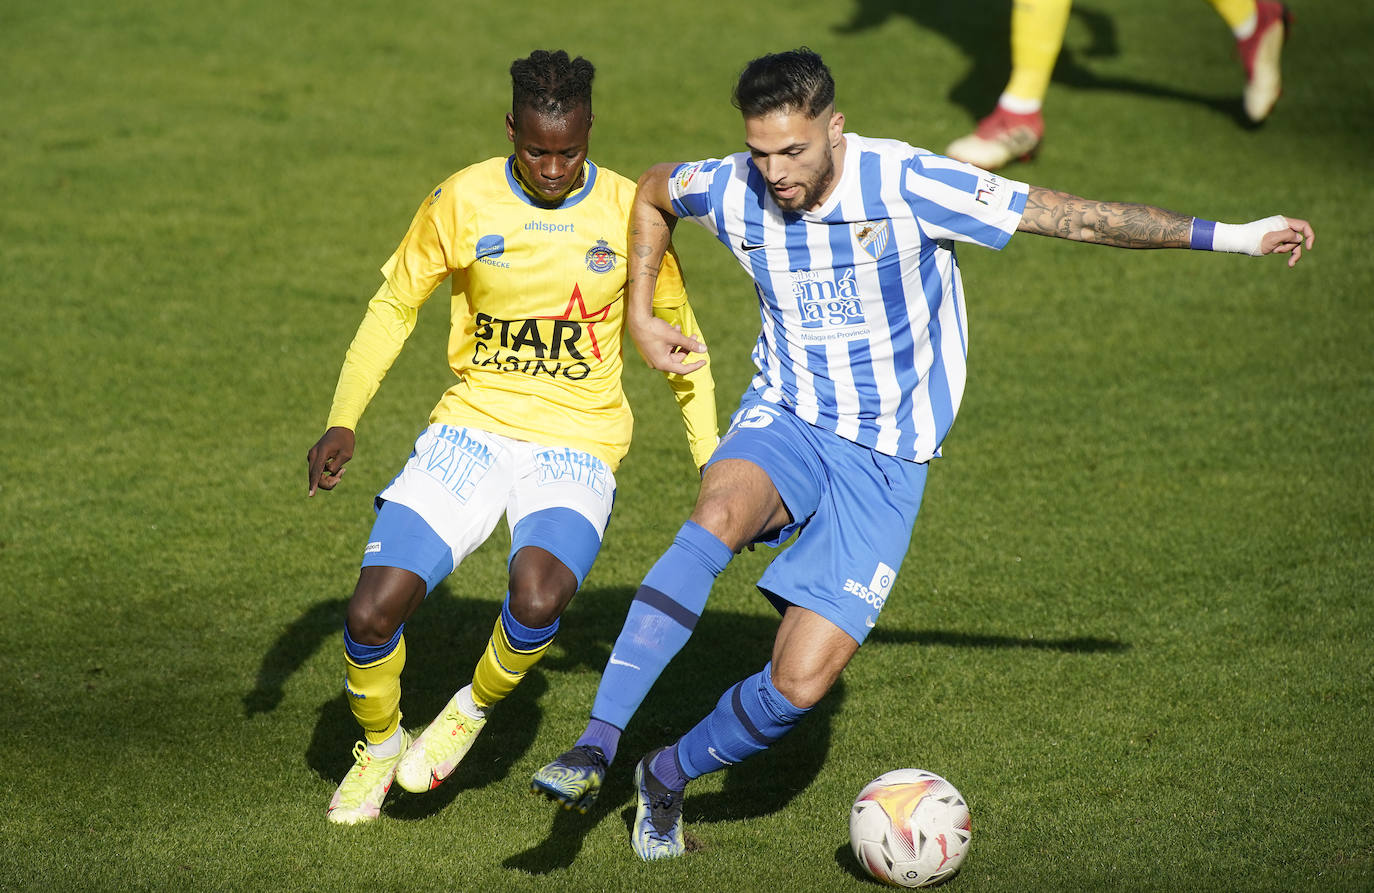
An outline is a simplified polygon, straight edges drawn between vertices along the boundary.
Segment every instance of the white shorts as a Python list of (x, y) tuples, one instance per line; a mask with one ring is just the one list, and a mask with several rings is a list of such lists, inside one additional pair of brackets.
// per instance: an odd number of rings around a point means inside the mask
[[(421, 433), (404, 468), (376, 498), (379, 510), (384, 502), (402, 505), (416, 513), (451, 552), (451, 570), (486, 540), (504, 512), (511, 532), (511, 555), (526, 545), (536, 545), (551, 552), (574, 572), (580, 585), (596, 556), (615, 499), (615, 478), (607, 463), (581, 450), (536, 444), (473, 428), (434, 424)], [(388, 564), (412, 569), (375, 530), (364, 557), (364, 564)]]

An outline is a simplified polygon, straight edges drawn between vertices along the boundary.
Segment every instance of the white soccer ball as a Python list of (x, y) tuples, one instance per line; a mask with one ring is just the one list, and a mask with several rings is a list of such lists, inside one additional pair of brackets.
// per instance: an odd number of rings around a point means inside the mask
[(929, 771), (908, 768), (887, 772), (865, 786), (853, 804), (850, 815), (850, 839), (855, 858), (875, 879), (890, 885), (911, 888), (930, 886), (948, 880), (957, 873), (967, 854), (971, 840), (971, 822), (969, 810), (960, 792), (947, 780)]

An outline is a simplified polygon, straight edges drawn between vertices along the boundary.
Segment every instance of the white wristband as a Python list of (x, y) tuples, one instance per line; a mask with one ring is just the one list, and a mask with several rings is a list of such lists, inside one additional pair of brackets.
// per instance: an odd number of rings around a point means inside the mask
[(1285, 218), (1279, 214), (1264, 219), (1238, 225), (1216, 223), (1212, 238), (1211, 250), (1259, 256), (1263, 253), (1261, 247), (1263, 237), (1269, 233), (1290, 228)]

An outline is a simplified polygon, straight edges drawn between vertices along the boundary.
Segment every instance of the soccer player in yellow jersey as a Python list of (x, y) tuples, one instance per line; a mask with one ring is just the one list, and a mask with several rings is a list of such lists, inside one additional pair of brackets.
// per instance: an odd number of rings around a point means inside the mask
[[(1041, 108), (1068, 24), (1072, 0), (1014, 0), (1011, 17), (1011, 76), (992, 113), (978, 122), (975, 132), (953, 141), (944, 154), (991, 171), (1016, 160), (1029, 158), (1039, 146), (1045, 132)], [(1279, 0), (1207, 0), (1234, 35), (1247, 80), (1243, 93), (1243, 108), (1248, 121), (1258, 124), (1270, 114), (1281, 93), (1281, 52), (1293, 17)]]
[[(538, 51), (512, 64), (513, 102), (505, 123), (514, 154), (472, 165), (446, 179), (422, 202), (402, 242), (382, 269), (385, 281), (371, 301), (340, 373), (326, 432), (308, 452), (309, 493), (335, 487), (354, 451), (356, 423), (414, 326), (418, 309), (444, 278), (453, 278), (449, 364), (459, 380), (441, 397), (404, 468), (376, 498), (377, 514), (347, 613), (344, 637), (347, 699), (366, 739), (354, 746), (355, 762), (327, 807), (330, 821), (349, 824), (375, 819), (394, 777), (406, 790), (425, 791), (439, 784), (468, 752), (491, 707), (506, 696), (548, 649), (560, 617), (592, 565), (613, 505), (616, 468), (628, 449), (633, 419), (620, 383), (628, 217), (636, 184), (588, 161), (593, 65), (563, 52)], [(489, 536), (503, 512), (511, 531), (508, 592), (471, 680), (415, 739), (401, 726), (400, 678), (405, 659), (404, 625), (434, 587)], [(683, 376), (667, 376), (684, 419), (693, 462), (702, 467), (717, 443), (714, 389), (708, 368)], [(698, 332), (675, 258), (669, 258), (654, 294), (655, 314), (689, 334)]]

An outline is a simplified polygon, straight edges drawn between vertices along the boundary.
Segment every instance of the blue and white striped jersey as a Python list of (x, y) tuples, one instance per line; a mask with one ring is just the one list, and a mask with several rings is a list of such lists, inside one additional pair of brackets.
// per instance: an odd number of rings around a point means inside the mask
[(963, 290), (952, 242), (963, 241), (1000, 249), (1015, 230), (1027, 201), (1028, 186), (901, 142), (846, 134), (845, 158), (834, 189), (822, 207), (801, 214), (781, 212), (747, 153), (678, 166), (668, 186), (676, 214), (704, 226), (729, 248), (757, 285), (762, 329), (752, 355), (758, 371), (750, 385), (768, 401), (788, 409), (806, 421), (882, 453), (924, 463), (936, 454), (957, 413), (966, 377), (967, 331)]

